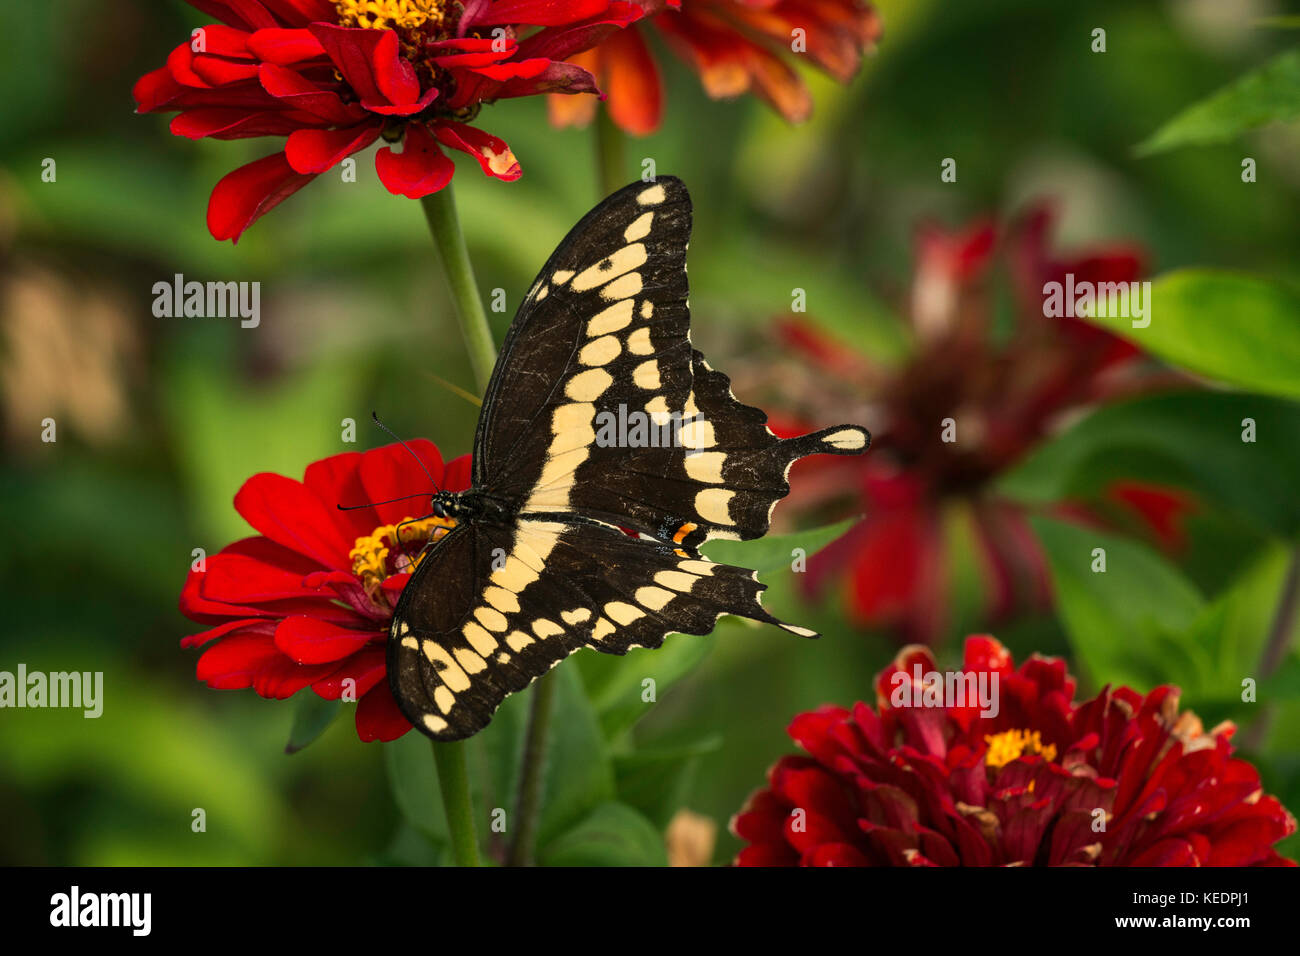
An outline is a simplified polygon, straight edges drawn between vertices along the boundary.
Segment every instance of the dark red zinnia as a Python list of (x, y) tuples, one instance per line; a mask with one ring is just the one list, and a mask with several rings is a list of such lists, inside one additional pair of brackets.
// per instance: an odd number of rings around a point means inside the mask
[[(1048, 567), (1022, 506), (996, 493), (996, 480), (1069, 420), (1089, 408), (1155, 387), (1160, 381), (1133, 346), (1080, 319), (1044, 315), (1043, 285), (1071, 275), (1080, 283), (1126, 283), (1138, 280), (1144, 271), (1140, 252), (1117, 245), (1062, 258), (1049, 252), (1051, 216), (1042, 206), (1016, 222), (1001, 239), (988, 222), (957, 231), (923, 228), (907, 310), (911, 353), (897, 364), (876, 362), (792, 315), (775, 328), (781, 352), (796, 357), (771, 373), (774, 404), (785, 406), (789, 420), (772, 427), (802, 433), (805, 423), (851, 410), (873, 430), (873, 453), (860, 460), (800, 464), (791, 508), (842, 514), (853, 509), (866, 518), (812, 559), (802, 582), (812, 593), (842, 583), (851, 617), (862, 625), (892, 629), (902, 640), (932, 643), (946, 630), (953, 597), (951, 543), (961, 537), (971, 541), (984, 584), (982, 613), (995, 622), (1016, 612), (1046, 608), (1051, 598)], [(1182, 520), (1194, 503), (1183, 491), (1129, 480), (1104, 490), (1104, 501), (1070, 509), (1075, 518), (1137, 525), (1163, 546), (1175, 547), (1183, 541)], [(999, 252), (1007, 267), (1011, 295), (1002, 306), (991, 285)]]
[(1087, 701), (1074, 700), (1075, 686), (1063, 660), (1033, 656), (1016, 669), (1006, 648), (989, 636), (969, 637), (960, 674), (981, 675), (997, 690), (998, 716), (982, 717), (978, 706), (924, 705), (925, 693), (912, 694), (918, 669), (924, 685), (938, 671), (928, 649), (909, 646), (876, 679), (876, 708), (858, 702), (851, 710), (830, 706), (795, 717), (788, 732), (809, 756), (785, 756), (769, 771), (769, 787), (757, 792), (732, 822), (733, 832), (747, 844), (735, 861), (740, 865), (961, 866), (1009, 865), (1196, 866), (1296, 865), (1278, 855), (1273, 845), (1295, 831), (1295, 820), (1275, 797), (1265, 794), (1255, 767), (1232, 755), (1230, 722), (1206, 732), (1193, 712), (1179, 710), (1177, 688), (1162, 686), (1144, 696), (1129, 688), (1108, 688)]
[(139, 112), (179, 112), (170, 125), (173, 133), (191, 138), (287, 137), (285, 149), (232, 171), (215, 186), (209, 205), (208, 226), (215, 238), (236, 240), (254, 221), (323, 172), (383, 137), (387, 143), (405, 142), (401, 153), (386, 145), (375, 154), (378, 177), (391, 192), (418, 199), (448, 184), (455, 168), (441, 147), (463, 151), (476, 159), (486, 174), (504, 180), (518, 179), (521, 168), (505, 142), (471, 124), (482, 105), (501, 99), (545, 93), (597, 92), (593, 76), (565, 60), (642, 16), (640, 4), (623, 0), (309, 0), (188, 0), (193, 6), (222, 22), (201, 28), (172, 51), (165, 66), (142, 77), (133, 89)]
[[(848, 82), (859, 68), (863, 54), (873, 48), (881, 33), (880, 19), (871, 5), (860, 0), (662, 0), (647, 9), (659, 15), (648, 21), (676, 54), (696, 70), (708, 95), (718, 100), (753, 93), (791, 122), (805, 121), (812, 112), (812, 96), (793, 66), (803, 57), (841, 82)], [(614, 122), (628, 133), (643, 135), (657, 130), (662, 116), (663, 92), (659, 70), (641, 25), (611, 35), (598, 46), (569, 59), (594, 75), (607, 95), (607, 107)], [(585, 124), (593, 118), (596, 105), (591, 97), (550, 98), (551, 117), (557, 125)]]
[[(259, 534), (231, 544), (206, 560), (206, 570), (192, 570), (181, 593), (180, 611), (209, 628), (182, 641), (183, 647), (205, 647), (197, 665), (197, 677), (216, 689), (253, 688), (261, 697), (285, 699), (308, 687), (322, 698), (357, 700), (356, 727), (361, 740), (392, 740), (412, 729), (394, 702), (386, 676), (385, 644), (394, 607), (423, 546), (456, 525), (452, 519), (427, 518), (417, 499), (342, 511), (337, 506), (383, 501), (427, 489), (429, 478), (401, 444), (341, 454), (310, 464), (301, 482), (266, 472), (249, 478), (235, 497), (235, 508)], [(441, 488), (455, 492), (469, 487), (470, 456), (463, 456), (444, 465), (437, 447), (424, 439), (407, 442)]]

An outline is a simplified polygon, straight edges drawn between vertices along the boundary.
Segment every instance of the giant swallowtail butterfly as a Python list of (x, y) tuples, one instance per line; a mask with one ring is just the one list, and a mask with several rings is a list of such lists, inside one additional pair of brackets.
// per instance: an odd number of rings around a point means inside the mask
[[(576, 225), (545, 265), (512, 321), (486, 392), (473, 446), (471, 488), (459, 493), (439, 492), (432, 501), (434, 514), (457, 519), (454, 529), (428, 546), (396, 606), (388, 643), (388, 675), (398, 705), (413, 725), (437, 741), (466, 738), (486, 726), (500, 703), (582, 647), (620, 655), (635, 647), (659, 647), (669, 633), (708, 634), (724, 613), (771, 623), (802, 637), (817, 637), (812, 630), (781, 622), (761, 607), (756, 572), (707, 560), (697, 550), (710, 537), (750, 539), (765, 535), (775, 503), (789, 492), (788, 470), (796, 459), (815, 453), (860, 454), (871, 440), (864, 428), (845, 424), (796, 438), (778, 439), (766, 426), (766, 414), (735, 399), (726, 376), (712, 369), (690, 342), (686, 253), (691, 227), (691, 202), (682, 182), (665, 176), (653, 183), (634, 183), (604, 200)], [(611, 439), (610, 423), (619, 419), (658, 428), (626, 428)]]

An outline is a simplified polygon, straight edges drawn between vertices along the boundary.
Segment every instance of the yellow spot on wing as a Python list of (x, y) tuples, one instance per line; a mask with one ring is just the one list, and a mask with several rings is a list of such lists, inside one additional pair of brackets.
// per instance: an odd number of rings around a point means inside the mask
[(700, 515), (713, 524), (722, 525), (735, 524), (729, 512), (729, 504), (735, 493), (729, 489), (721, 488), (711, 488), (697, 493), (695, 500), (695, 508)]
[(646, 246), (641, 243), (633, 243), (618, 250), (600, 262), (588, 268), (575, 277), (572, 282), (572, 289), (579, 292), (586, 291), (625, 274), (645, 263), (647, 258)]
[(631, 322), (634, 305), (634, 301), (630, 299), (624, 299), (598, 313), (588, 323), (587, 334), (593, 337), (621, 330)]
[(654, 577), (655, 584), (677, 591), (685, 593), (690, 591), (694, 584), (699, 578), (694, 575), (676, 571), (660, 571)]
[(702, 452), (685, 455), (684, 464), (687, 475), (694, 480), (709, 483), (719, 483), (723, 482), (722, 469), (726, 456), (724, 452)]
[(462, 634), (478, 654), (486, 656), (497, 646), (497, 640), (475, 621), (469, 621), (462, 627)]
[(611, 618), (620, 625), (627, 625), (645, 616), (645, 612), (633, 605), (622, 602), (610, 602), (604, 606), (604, 614)]
[(581, 607), (571, 610), (562, 612), (561, 617), (567, 624), (574, 625), (587, 621), (591, 616), (591, 611), (587, 608)]
[(671, 592), (659, 587), (648, 586), (637, 589), (634, 595), (635, 600), (643, 606), (653, 611), (659, 611), (677, 596)]
[(592, 368), (573, 376), (566, 385), (565, 394), (576, 402), (591, 403), (608, 389), (614, 379), (601, 368)]
[(588, 366), (603, 366), (614, 360), (620, 354), (622, 349), (618, 338), (612, 335), (606, 335), (591, 341), (579, 351), (578, 360), (581, 364)]
[(654, 216), (654, 212), (646, 212), (631, 223), (624, 232), (624, 241), (633, 242), (645, 238), (650, 232)]
[(642, 278), (639, 272), (631, 272), (616, 279), (602, 287), (600, 293), (601, 297), (607, 301), (611, 301), (628, 299), (642, 291)]
[(637, 194), (637, 203), (644, 206), (649, 205), (656, 205), (662, 203), (666, 197), (666, 193), (664, 188), (661, 184), (657, 184)]
[(466, 690), (471, 686), (471, 682), (459, 665), (452, 659), (445, 649), (432, 640), (424, 640), (422, 648), (427, 658), (433, 663), (441, 679), (451, 691), (458, 692)]

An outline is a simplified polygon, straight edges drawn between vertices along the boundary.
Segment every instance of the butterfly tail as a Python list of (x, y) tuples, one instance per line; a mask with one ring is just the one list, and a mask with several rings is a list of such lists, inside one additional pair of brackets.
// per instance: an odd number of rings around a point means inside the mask
[(776, 446), (787, 459), (792, 462), (803, 457), (816, 454), (857, 455), (867, 451), (871, 443), (871, 435), (866, 429), (855, 425), (840, 425), (827, 428), (805, 435), (782, 440)]

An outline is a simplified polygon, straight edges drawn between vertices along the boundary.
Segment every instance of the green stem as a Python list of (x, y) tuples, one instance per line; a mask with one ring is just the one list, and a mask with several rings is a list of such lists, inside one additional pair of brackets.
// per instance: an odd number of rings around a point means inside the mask
[[(485, 393), (496, 359), (495, 347), (459, 221), (452, 186), (448, 186), (423, 198), (421, 203), (445, 272), (460, 327), (479, 389)], [(479, 849), (474, 824), (464, 741), (433, 744), (433, 752), (456, 865), (479, 866)]]
[(464, 741), (434, 742), (432, 746), (439, 784), (451, 839), (453, 855), (457, 866), (475, 867), (479, 866), (479, 850), (473, 820)]
[(625, 153), (626, 137), (613, 121), (607, 109), (598, 105), (595, 127), (598, 181), (602, 199), (628, 183), (626, 170)]
[(461, 330), (480, 392), (485, 392), (496, 360), (496, 354), (491, 331), (475, 279), (467, 248), (460, 226), (452, 185), (423, 197), (421, 202), (449, 284)]
[[(1300, 546), (1292, 552), (1275, 612), (1268, 640), (1260, 663), (1259, 680), (1263, 681), (1273, 675), (1285, 660), (1300, 610)], [(1262, 707), (1259, 715), (1242, 738), (1242, 749), (1257, 750), (1264, 745), (1273, 717), (1273, 708), (1269, 703)]]
[(533, 689), (516, 803), (514, 835), (507, 857), (507, 866), (525, 866), (531, 863), (541, 803), (541, 792), (550, 721), (556, 689), (556, 681), (548, 674), (539, 679)]

